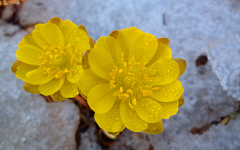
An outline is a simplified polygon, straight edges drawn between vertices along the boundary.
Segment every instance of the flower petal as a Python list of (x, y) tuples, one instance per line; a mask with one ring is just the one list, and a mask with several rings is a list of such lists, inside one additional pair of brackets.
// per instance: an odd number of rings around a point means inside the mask
[(113, 97), (113, 93), (117, 90), (115, 89), (111, 89), (109, 85), (110, 84), (100, 84), (98, 85), (97, 85), (90, 90), (88, 94), (88, 98), (87, 101), (90, 107), (94, 112), (99, 114), (103, 114), (109, 111), (113, 106), (116, 100), (116, 97)]
[(47, 96), (47, 95), (51, 95), (57, 92), (62, 86), (64, 82), (65, 78), (65, 76), (60, 77), (62, 78), (55, 79), (55, 78), (53, 79), (49, 82), (45, 84), (40, 85), (38, 90), (42, 93), (40, 94)]
[(112, 59), (115, 63), (116, 66), (119, 62), (119, 61), (122, 51), (120, 46), (116, 39), (110, 36), (106, 36), (108, 37), (101, 37), (97, 42), (95, 46), (95, 48), (99, 48), (103, 49), (110, 54), (110, 55)]
[(81, 74), (82, 76), (83, 70), (82, 65), (78, 65), (74, 66), (74, 69), (76, 73), (74, 74), (72, 74), (68, 73), (67, 76), (68, 81), (72, 83), (77, 83), (79, 81)]
[(123, 126), (123, 125), (120, 114), (120, 102), (122, 101), (118, 100), (117, 100), (113, 106), (107, 113), (101, 114), (95, 113), (95, 120), (99, 126), (101, 128), (107, 132), (117, 132), (121, 130)]
[(28, 34), (24, 36), (22, 40), (18, 45), (18, 47), (20, 47), (26, 45), (30, 45), (40, 48), (36, 42), (35, 41), (32, 35), (33, 34)]
[(156, 37), (151, 34), (145, 33), (142, 34), (134, 40), (129, 52), (129, 57), (131, 57), (133, 56), (136, 62), (149, 62), (153, 57), (156, 51), (158, 46), (158, 42), (156, 38)]
[(78, 85), (78, 86), (80, 90), (83, 95), (87, 96), (89, 91), (94, 87), (99, 84), (108, 84), (109, 81), (106, 80), (101, 78), (95, 74), (93, 73), (91, 69), (86, 69), (88, 70), (85, 70), (79, 80)]
[(38, 58), (41, 56), (42, 52), (43, 51), (39, 48), (31, 45), (24, 45), (19, 47), (19, 50), (16, 51), (17, 55), (15, 56), (21, 61), (28, 64), (33, 65), (39, 66), (42, 61), (42, 60)]
[(59, 27), (55, 24), (49, 22), (45, 24), (39, 24), (35, 26), (35, 30), (33, 30), (32, 35), (33, 33), (33, 37), (37, 44), (42, 48), (43, 48), (43, 46), (51, 45), (60, 43), (61, 42), (65, 43), (64, 42), (64, 37)]
[(11, 68), (12, 72), (15, 74), (17, 70), (17, 67), (22, 64), (22, 62), (18, 60), (16, 60), (13, 64)]
[(177, 107), (180, 107), (184, 104), (184, 100), (185, 101), (183, 96), (181, 96), (178, 101), (179, 101), (179, 106)]
[[(96, 45), (98, 45), (98, 41), (97, 43), (94, 48), (95, 49), (92, 49), (89, 55), (89, 64), (93, 72), (100, 77), (107, 80), (109, 79), (109, 74), (112, 70), (114, 66), (114, 62), (109, 53), (103, 48), (99, 46)], [(100, 37), (99, 41), (101, 39)]]
[(161, 113), (162, 119), (169, 119), (169, 117), (174, 115), (178, 112), (178, 108), (179, 102), (177, 99), (177, 101), (169, 102), (159, 102), (161, 101), (157, 102), (163, 107), (163, 112)]
[(83, 25), (79, 25), (78, 28), (85, 31), (88, 37), (88, 33), (86, 29)]
[(30, 84), (26, 82), (25, 83), (23, 86), (23, 89), (28, 92), (35, 94), (40, 94), (40, 93), (38, 89), (39, 85), (36, 85)]
[(167, 59), (171, 59), (172, 57), (172, 53), (170, 48), (165, 44), (161, 42), (158, 42), (158, 47), (156, 52), (153, 57), (150, 61), (146, 66), (147, 67), (151, 66), (153, 64), (159, 60), (161, 58)]
[(92, 50), (94, 47), (95, 43), (93, 38), (89, 37), (89, 44)]
[(118, 38), (117, 36), (117, 41), (118, 41), (121, 47), (124, 54), (124, 57), (126, 61), (128, 60), (130, 48), (133, 44), (133, 41), (137, 38), (142, 34), (143, 34), (143, 32), (135, 27), (129, 27), (131, 28), (122, 29), (119, 33)]
[(27, 82), (31, 84), (38, 85), (44, 84), (52, 80), (54, 76), (46, 77), (48, 76), (42, 74), (44, 73), (42, 69), (36, 69), (34, 70), (33, 70), (29, 72), (26, 74), (27, 80)]
[(148, 128), (148, 126), (147, 122), (140, 118), (136, 112), (137, 111), (132, 110), (131, 106), (130, 108), (129, 105), (129, 101), (128, 99), (123, 102), (121, 102), (120, 109), (120, 113), (122, 120), (122, 121), (126, 128), (127, 128), (132, 131), (136, 132), (140, 132)]
[(83, 53), (82, 60), (82, 66), (83, 70), (89, 69), (90, 67), (88, 57), (89, 59), (89, 54), (91, 51), (92, 50), (87, 50)]
[(166, 38), (162, 37), (164, 38), (159, 38), (157, 39), (158, 41), (163, 43), (169, 46), (168, 47), (170, 46), (170, 40), (167, 38)]
[(52, 100), (55, 101), (62, 101), (68, 99), (64, 97), (63, 97), (60, 92), (61, 91), (57, 91), (57, 92), (51, 95)]
[(28, 64), (23, 63), (21, 64), (17, 67), (17, 70), (15, 74), (17, 78), (18, 78), (26, 82), (28, 81), (27, 78), (26, 74), (29, 72), (38, 68), (37, 66), (28, 65)]
[(182, 76), (184, 73), (186, 69), (187, 65), (186, 61), (184, 59), (180, 58), (171, 58), (178, 63), (179, 69), (180, 72), (178, 77)]
[(148, 124), (148, 128), (145, 130), (143, 131), (149, 134), (158, 134), (162, 132), (163, 132), (164, 129), (162, 120), (156, 123), (150, 123)]
[(115, 38), (116, 40), (118, 36), (120, 31), (119, 30), (115, 30), (113, 31), (108, 35)]
[(55, 17), (51, 19), (47, 22), (53, 23), (57, 25), (59, 25), (61, 21), (62, 23), (63, 20), (62, 19), (58, 17)]
[(138, 115), (144, 120), (149, 123), (155, 123), (161, 120), (162, 118), (161, 119), (161, 115), (163, 111), (163, 110), (162, 106), (157, 102), (154, 100), (150, 98), (146, 97), (147, 98), (143, 98), (139, 100), (137, 100), (137, 102), (136, 106), (134, 106), (135, 109)]
[(179, 69), (178, 65), (175, 61), (168, 59), (161, 59), (160, 57), (160, 60), (152, 65), (152, 66), (148, 68), (150, 68), (157, 71), (158, 75), (158, 78), (153, 80), (152, 84), (155, 85), (163, 85), (168, 84), (176, 80), (179, 74)]
[(61, 95), (66, 98), (73, 98), (77, 95), (79, 94), (77, 86), (77, 83), (71, 83), (67, 80), (65, 80), (63, 85), (60, 90)]
[(166, 85), (158, 86), (159, 88), (159, 90), (153, 91), (153, 93), (152, 98), (153, 98), (158, 101), (165, 102), (170, 102), (178, 100), (182, 94), (183, 94), (184, 90), (182, 86), (180, 81), (177, 80), (171, 83)]

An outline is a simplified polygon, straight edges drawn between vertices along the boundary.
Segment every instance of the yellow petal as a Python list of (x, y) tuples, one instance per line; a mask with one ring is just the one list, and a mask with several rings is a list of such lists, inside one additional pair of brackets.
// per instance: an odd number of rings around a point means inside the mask
[(106, 36), (108, 37), (101, 37), (97, 42), (95, 46), (95, 48), (99, 48), (110, 54), (110, 55), (112, 59), (115, 63), (116, 66), (119, 62), (119, 61), (122, 51), (120, 46), (116, 39), (110, 36)]
[(78, 85), (78, 86), (80, 90), (83, 95), (87, 96), (89, 91), (94, 87), (99, 84), (106, 84), (110, 81), (105, 80), (101, 78), (95, 74), (93, 73), (91, 69), (86, 69), (88, 70), (85, 70), (79, 80)]
[(39, 90), (38, 89), (39, 85), (33, 85), (26, 82), (25, 83), (23, 86), (23, 89), (28, 92), (35, 94), (40, 94)]
[(41, 56), (42, 52), (43, 51), (39, 48), (31, 45), (24, 45), (18, 48), (20, 49), (16, 51), (17, 55), (16, 56), (19, 60), (23, 62), (31, 65), (35, 65), (39, 66), (42, 61), (42, 60), (38, 58)]
[(123, 102), (121, 102), (120, 109), (120, 113), (122, 120), (122, 121), (126, 128), (127, 128), (132, 131), (136, 132), (140, 132), (148, 128), (148, 126), (147, 122), (140, 118), (136, 112), (137, 111), (132, 110), (131, 106), (130, 108), (129, 105), (129, 101), (128, 99)]
[(81, 74), (82, 76), (83, 70), (82, 65), (76, 65), (78, 66), (74, 66), (75, 73), (73, 74), (68, 73), (67, 76), (68, 81), (72, 83), (77, 83), (79, 81)]
[(120, 31), (119, 30), (115, 30), (113, 31), (108, 35), (115, 38), (116, 40), (118, 36)]
[(26, 74), (29, 72), (38, 68), (37, 66), (28, 65), (28, 64), (23, 63), (21, 64), (17, 67), (17, 70), (15, 74), (17, 78), (18, 78), (26, 82), (28, 81), (27, 78)]
[(124, 57), (126, 61), (128, 60), (130, 48), (133, 44), (133, 41), (137, 38), (142, 34), (143, 34), (143, 32), (135, 27), (129, 27), (131, 28), (122, 29), (119, 33), (118, 38), (117, 36), (117, 41), (118, 41), (121, 47), (123, 52), (124, 52)]
[(153, 64), (159, 60), (160, 58), (167, 59), (171, 59), (172, 57), (172, 53), (170, 48), (165, 44), (161, 42), (158, 42), (158, 47), (156, 52), (153, 57), (150, 61), (146, 66), (147, 67), (151, 66)]
[(62, 19), (58, 17), (55, 17), (51, 19), (47, 22), (53, 23), (57, 25), (61, 24), (59, 23), (62, 22)]
[(184, 104), (184, 100), (185, 101), (183, 96), (181, 96), (178, 101), (179, 101), (179, 106), (177, 107), (180, 107)]
[(150, 123), (148, 124), (148, 128), (145, 130), (143, 131), (149, 134), (158, 134), (162, 132), (163, 132), (164, 129), (162, 120), (156, 123)]
[(89, 55), (89, 64), (93, 72), (100, 77), (107, 80), (109, 79), (109, 74), (112, 70), (114, 66), (114, 62), (110, 55), (107, 51), (107, 50), (99, 46), (96, 45), (98, 45), (98, 41), (97, 43), (94, 48), (95, 49), (92, 49)]
[(11, 68), (12, 72), (15, 74), (17, 70), (17, 67), (22, 64), (22, 62), (18, 60), (16, 60), (13, 64)]
[(86, 33), (88, 37), (88, 33), (86, 29), (83, 25), (79, 25), (78, 28), (86, 32)]
[(91, 48), (92, 49), (93, 49), (95, 44), (94, 39), (90, 37), (89, 40), (89, 44)]
[(163, 85), (168, 84), (176, 80), (179, 74), (179, 69), (178, 64), (174, 61), (170, 59), (160, 59), (160, 60), (151, 66), (150, 68), (157, 71), (158, 75), (158, 78), (153, 80), (152, 84), (155, 85)]
[(101, 128), (107, 132), (117, 132), (121, 130), (123, 126), (123, 125), (120, 114), (120, 102), (122, 101), (118, 100), (117, 100), (113, 106), (107, 113), (101, 114), (95, 113), (95, 120), (99, 126)]
[(83, 70), (85, 70), (89, 68), (90, 68), (89, 62), (88, 57), (89, 59), (89, 54), (91, 51), (92, 50), (87, 50), (83, 53), (82, 60), (82, 66)]
[(144, 120), (149, 123), (155, 123), (161, 120), (162, 118), (161, 119), (161, 115), (163, 111), (163, 110), (162, 106), (157, 102), (156, 101), (151, 99), (152, 98), (145, 97), (147, 98), (143, 98), (139, 100), (137, 100), (137, 102), (136, 106), (134, 106), (135, 109), (138, 115)]
[(158, 42), (156, 38), (156, 37), (151, 34), (145, 33), (142, 34), (134, 40), (129, 52), (129, 57), (133, 56), (135, 58), (136, 62), (149, 62), (153, 57), (156, 51), (158, 46)]
[(90, 90), (88, 94), (88, 98), (87, 101), (90, 107), (94, 112), (99, 114), (103, 114), (107, 112), (111, 109), (114, 104), (116, 100), (116, 97), (113, 97), (113, 93), (117, 90), (113, 89), (110, 89), (110, 86), (107, 84), (101, 84), (97, 85)]
[(77, 86), (77, 83), (71, 83), (67, 80), (65, 80), (63, 85), (60, 90), (61, 95), (66, 98), (73, 98), (77, 95), (79, 94)]
[(42, 74), (44, 73), (42, 69), (36, 69), (34, 70), (33, 70), (29, 72), (26, 74), (27, 80), (27, 82), (31, 84), (38, 85), (44, 84), (52, 80), (54, 76), (52, 76), (48, 77), (48, 76)]
[(177, 101), (169, 102), (159, 102), (161, 101), (157, 102), (163, 107), (163, 112), (161, 113), (162, 119), (169, 119), (169, 117), (174, 115), (178, 112), (178, 108), (179, 102), (177, 99)]
[(173, 58), (173, 60), (177, 62), (179, 67), (179, 71), (180, 71), (178, 78), (179, 77), (184, 74), (185, 70), (186, 70), (187, 64), (185, 60), (181, 58)]
[(184, 91), (184, 90), (182, 86), (180, 81), (177, 80), (172, 83), (166, 85), (158, 86), (159, 88), (159, 90), (153, 91), (152, 98), (154, 98), (156, 100), (163, 102), (170, 102), (178, 100)]
[(158, 41), (163, 43), (169, 46), (168, 47), (170, 46), (170, 40), (167, 38), (166, 38), (162, 37), (164, 38), (159, 38), (157, 39)]
[(60, 77), (62, 78), (55, 79), (55, 78), (53, 79), (49, 82), (45, 84), (40, 85), (38, 90), (42, 93), (40, 94), (47, 96), (47, 95), (51, 95), (57, 92), (62, 86), (64, 82), (65, 78), (65, 76)]
[(52, 100), (55, 101), (62, 101), (68, 99), (64, 97), (63, 97), (60, 92), (61, 91), (57, 91), (57, 92), (51, 95)]
[(43, 24), (39, 24), (35, 26), (35, 30), (33, 30), (32, 34), (34, 39), (38, 45), (42, 48), (43, 48), (43, 46), (51, 45), (60, 43), (60, 42), (64, 43), (64, 38), (62, 33), (60, 29), (56, 24), (48, 22), (49, 23)]
[(24, 36), (22, 40), (18, 45), (18, 47), (20, 47), (26, 45), (31, 45), (39, 48), (38, 44), (37, 44), (33, 38), (32, 34), (28, 34)]

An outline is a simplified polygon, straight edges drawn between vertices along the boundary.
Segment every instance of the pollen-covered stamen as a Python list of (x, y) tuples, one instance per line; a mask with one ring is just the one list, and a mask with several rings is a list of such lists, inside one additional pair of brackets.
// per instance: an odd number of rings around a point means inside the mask
[(63, 42), (60, 42), (60, 43), (49, 46), (44, 46), (43, 49), (42, 55), (38, 58), (41, 59), (42, 59), (42, 63), (41, 63), (39, 68), (43, 70), (43, 75), (49, 76), (53, 76), (53, 74), (55, 78), (60, 78), (64, 75), (68, 73), (71, 76), (78, 73), (78, 72), (75, 68), (76, 65), (81, 64), (82, 61), (81, 54), (80, 54), (78, 49), (74, 49), (70, 43), (69, 43), (64, 46)]
[(150, 69), (146, 67), (146, 62), (141, 63), (135, 61), (134, 57), (130, 57), (128, 62), (125, 62), (124, 58), (124, 54), (122, 53), (119, 61), (119, 65), (114, 67), (113, 71), (108, 75), (110, 76), (110, 80), (109, 84), (111, 88), (119, 87), (119, 89), (112, 96), (117, 97), (123, 101), (124, 101), (129, 98), (129, 107), (130, 107), (134, 110), (134, 106), (137, 105), (137, 101), (143, 98), (144, 97), (151, 96), (153, 90), (159, 90), (159, 87), (155, 87), (151, 84), (153, 80), (157, 79), (158, 78), (158, 74), (157, 70), (153, 69)]

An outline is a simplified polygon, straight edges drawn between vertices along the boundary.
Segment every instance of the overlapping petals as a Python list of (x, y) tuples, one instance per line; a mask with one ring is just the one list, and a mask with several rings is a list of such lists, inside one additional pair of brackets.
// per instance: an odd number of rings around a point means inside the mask
[(35, 25), (35, 30), (30, 34), (26, 35), (18, 45), (17, 56), (18, 60), (13, 64), (12, 69), (13, 73), (15, 73), (16, 77), (21, 79), (26, 82), (23, 87), (26, 91), (37, 94), (50, 95), (54, 100), (59, 101), (69, 98), (75, 97), (78, 93), (77, 83), (79, 79), (83, 72), (82, 63), (82, 53), (86, 50), (93, 48), (94, 43), (92, 38), (88, 37), (86, 30), (82, 25), (78, 26), (68, 20), (64, 21), (56, 17), (51, 19), (48, 23)]
[(95, 113), (95, 120), (101, 128), (108, 132), (121, 132), (123, 127), (125, 127), (135, 132), (139, 132), (144, 131), (150, 134), (157, 134), (163, 131), (162, 119), (169, 119), (169, 117), (175, 115), (178, 111), (179, 106), (183, 103), (184, 100), (182, 96), (184, 90), (178, 78), (183, 74), (186, 68), (186, 64), (185, 60), (178, 58), (172, 58), (171, 48), (169, 48), (170, 42), (167, 38), (157, 38), (151, 34), (145, 33), (135, 27), (131, 27), (120, 31), (117, 30), (112, 32), (109, 36), (100, 38), (97, 42), (93, 49), (89, 52), (87, 64), (88, 67), (84, 70), (78, 84), (81, 93), (87, 97), (88, 104)]

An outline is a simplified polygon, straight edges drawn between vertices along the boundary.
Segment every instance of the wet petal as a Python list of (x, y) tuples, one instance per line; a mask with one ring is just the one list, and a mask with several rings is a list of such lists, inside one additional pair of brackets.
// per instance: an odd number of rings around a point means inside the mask
[(83, 95), (87, 96), (89, 91), (94, 87), (99, 84), (107, 84), (109, 81), (106, 80), (101, 78), (95, 74), (93, 73), (91, 69), (86, 69), (88, 70), (85, 70), (80, 78), (79, 83), (78, 81), (78, 86), (80, 90)]
[(28, 65), (28, 64), (23, 63), (21, 64), (17, 67), (17, 70), (15, 74), (17, 78), (18, 78), (26, 82), (27, 82), (27, 78), (26, 74), (29, 72), (38, 68), (37, 66)]
[(115, 38), (116, 40), (118, 36), (120, 31), (119, 30), (115, 30), (113, 31), (108, 35)]
[(157, 102), (156, 101), (151, 99), (152, 98), (145, 97), (147, 98), (143, 98), (139, 100), (137, 100), (137, 102), (136, 106), (134, 106), (135, 109), (139, 116), (144, 120), (149, 123), (155, 123), (161, 120), (162, 118), (161, 119), (161, 115), (163, 111), (163, 110), (162, 106)]
[(64, 82), (65, 78), (65, 76), (60, 77), (62, 78), (55, 79), (55, 78), (53, 79), (49, 82), (45, 84), (40, 85), (38, 90), (42, 93), (40, 94), (47, 96), (47, 95), (51, 95), (57, 92), (62, 86)]
[(40, 91), (38, 89), (39, 85), (36, 85), (30, 84), (26, 82), (25, 83), (23, 86), (23, 89), (28, 92), (35, 94), (40, 94)]
[(38, 45), (42, 48), (44, 47), (44, 46), (57, 44), (61, 42), (65, 43), (64, 42), (64, 38), (62, 32), (59, 27), (55, 24), (49, 22), (45, 24), (39, 24), (35, 26), (35, 30), (33, 30), (32, 34), (34, 39)]
[(151, 34), (145, 33), (142, 34), (134, 40), (129, 52), (129, 57), (133, 56), (135, 58), (136, 62), (149, 62), (153, 57), (156, 51), (158, 46), (158, 42), (156, 38), (156, 37)]
[(158, 42), (158, 47), (156, 51), (156, 52), (151, 60), (146, 66), (147, 67), (151, 66), (153, 64), (159, 60), (160, 58), (167, 59), (171, 59), (172, 57), (172, 53), (170, 48), (165, 44), (161, 42)]
[(85, 31), (85, 32), (87, 35), (88, 37), (88, 33), (86, 29), (83, 25), (79, 25), (78, 28), (84, 31)]
[(145, 130), (143, 131), (149, 134), (158, 134), (162, 132), (163, 132), (164, 129), (162, 120), (156, 123), (150, 123), (148, 124), (148, 128)]
[(121, 102), (120, 109), (120, 113), (122, 120), (122, 121), (126, 128), (127, 128), (132, 131), (136, 132), (140, 132), (148, 128), (148, 126), (147, 122), (140, 118), (136, 112), (137, 111), (135, 111), (131, 109), (133, 108), (129, 107), (129, 103), (128, 99), (123, 102)]
[(179, 74), (179, 69), (178, 65), (175, 61), (168, 59), (160, 59), (160, 60), (151, 66), (150, 68), (157, 71), (158, 75), (158, 78), (153, 80), (152, 84), (155, 85), (163, 85), (168, 84), (176, 80)]
[(81, 74), (82, 76), (83, 70), (82, 65), (76, 65), (78, 66), (74, 66), (75, 73), (73, 74), (68, 73), (67, 76), (68, 81), (72, 83), (77, 83), (79, 81)]
[(65, 80), (62, 87), (61, 86), (60, 92), (63, 97), (68, 98), (73, 98), (77, 95), (79, 94), (77, 86), (77, 83), (71, 83), (67, 80), (65, 78)]
[(178, 100), (182, 94), (183, 94), (184, 90), (182, 86), (180, 81), (177, 80), (172, 83), (165, 85), (161, 86), (157, 86), (159, 87), (159, 90), (153, 91), (152, 99), (153, 97), (156, 100), (163, 102), (169, 102)]
[(61, 91), (57, 91), (57, 92), (51, 95), (52, 100), (55, 101), (62, 101), (68, 99), (64, 97), (63, 97), (60, 92)]
[(41, 56), (42, 52), (43, 51), (39, 48), (31, 45), (24, 45), (18, 48), (20, 49), (16, 51), (17, 55), (16, 56), (19, 60), (23, 62), (31, 65), (35, 65), (39, 66), (42, 61), (42, 60), (38, 58)]
[[(107, 51), (107, 50), (100, 46), (98, 46), (98, 42), (97, 42), (94, 48), (95, 49), (92, 49), (89, 55), (89, 64), (93, 72), (100, 77), (107, 80), (109, 79), (109, 74), (112, 70), (114, 66), (114, 62), (110, 55)], [(101, 40), (101, 39), (102, 38), (98, 39)], [(101, 43), (100, 44), (101, 46)]]
[(179, 74), (178, 78), (179, 77), (184, 74), (185, 70), (186, 70), (187, 64), (185, 60), (181, 58), (173, 58), (173, 60), (177, 62), (179, 67), (179, 72), (180, 70)]
[(163, 107), (163, 112), (161, 113), (162, 119), (169, 119), (169, 117), (174, 115), (178, 112), (178, 108), (179, 102), (177, 99), (177, 101), (169, 102), (159, 102), (161, 101), (157, 102)]
[(119, 33), (117, 39), (117, 40), (119, 43), (121, 47), (124, 54), (124, 57), (126, 61), (128, 60), (130, 48), (133, 44), (133, 41), (137, 38), (142, 34), (143, 34), (143, 32), (135, 27), (129, 27), (131, 28), (122, 29)]
[(38, 85), (44, 84), (52, 80), (54, 76), (46, 77), (48, 76), (42, 74), (44, 73), (42, 69), (36, 69), (34, 70), (33, 70), (29, 72), (26, 74), (27, 80), (27, 82), (31, 84)]
[(90, 107), (94, 112), (99, 114), (103, 114), (109, 111), (113, 106), (116, 100), (116, 97), (113, 97), (113, 93), (117, 90), (110, 88), (109, 84), (100, 84), (98, 85), (97, 85), (90, 90), (88, 94), (88, 98), (87, 101)]
[(17, 70), (17, 67), (22, 64), (22, 62), (18, 60), (16, 60), (13, 64), (11, 68), (12, 72), (15, 74)]
[(95, 113), (95, 120), (99, 126), (101, 128), (107, 132), (117, 132), (121, 130), (123, 126), (123, 125), (120, 114), (120, 102), (122, 101), (118, 100), (117, 100), (113, 106), (108, 112), (103, 114), (99, 114)]

